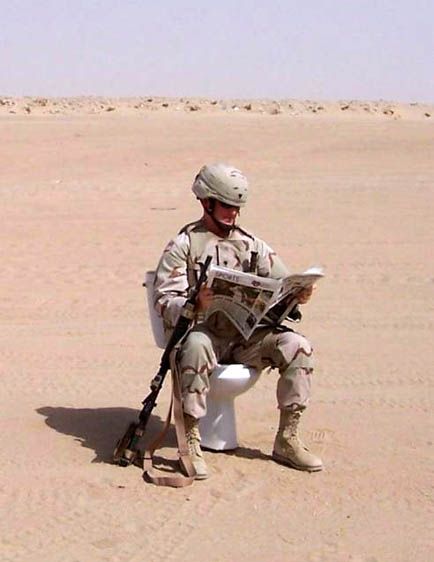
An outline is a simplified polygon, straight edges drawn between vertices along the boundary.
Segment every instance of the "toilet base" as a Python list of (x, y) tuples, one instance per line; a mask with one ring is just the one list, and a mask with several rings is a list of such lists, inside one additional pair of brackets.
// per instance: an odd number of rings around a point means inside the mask
[(209, 397), (207, 401), (207, 413), (205, 417), (200, 419), (199, 426), (201, 437), (201, 447), (216, 451), (229, 450), (237, 448), (238, 444), (235, 413), (234, 399), (216, 400)]

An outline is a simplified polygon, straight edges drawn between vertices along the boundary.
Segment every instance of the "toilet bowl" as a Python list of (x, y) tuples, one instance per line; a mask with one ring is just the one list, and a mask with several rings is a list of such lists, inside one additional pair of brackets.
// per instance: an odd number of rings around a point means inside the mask
[(210, 376), (210, 388), (207, 398), (207, 413), (205, 417), (200, 419), (199, 425), (201, 438), (201, 446), (207, 449), (216, 450), (228, 450), (235, 449), (238, 445), (235, 406), (234, 401), (236, 397), (250, 389), (257, 381), (260, 373), (256, 369), (240, 364), (231, 364), (229, 365), (219, 365), (215, 368)]
[[(225, 364), (216, 366), (210, 376), (210, 388), (207, 398), (207, 415), (200, 420), (201, 445), (205, 448), (217, 451), (235, 449), (238, 445), (236, 424), (235, 407), (234, 401), (236, 397), (245, 392), (253, 386), (259, 378), (260, 372), (253, 368), (242, 364)], [(147, 299), (152, 331), (156, 345), (164, 349), (166, 342), (162, 319), (158, 315), (153, 305), (152, 290), (155, 275), (155, 271), (147, 271), (146, 278)]]

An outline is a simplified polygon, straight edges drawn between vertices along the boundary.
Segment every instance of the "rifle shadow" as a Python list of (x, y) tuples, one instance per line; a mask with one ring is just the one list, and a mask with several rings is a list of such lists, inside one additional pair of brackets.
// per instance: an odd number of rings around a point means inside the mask
[[(131, 408), (78, 408), (45, 406), (35, 409), (37, 413), (45, 417), (46, 425), (60, 433), (72, 436), (84, 447), (94, 451), (95, 457), (91, 463), (112, 463), (112, 457), (116, 444), (124, 434), (130, 422), (137, 421), (139, 411)], [(151, 415), (146, 430), (146, 434), (139, 448), (142, 452), (146, 444), (150, 443), (163, 429), (164, 421), (159, 416)], [(176, 447), (176, 441), (172, 427), (170, 428), (164, 439), (165, 446)]]

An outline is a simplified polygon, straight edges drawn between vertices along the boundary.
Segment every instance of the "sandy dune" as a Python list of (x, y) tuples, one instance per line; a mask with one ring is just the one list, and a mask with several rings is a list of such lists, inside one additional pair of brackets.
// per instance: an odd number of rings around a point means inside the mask
[[(215, 102), (204, 100), (40, 100), (1, 98), (0, 103), (0, 178), (3, 275), (1, 309), (2, 396), (0, 413), (3, 459), (1, 465), (1, 560), (17, 562), (54, 561), (271, 561), (425, 562), (432, 558), (433, 483), (433, 300), (434, 106), (366, 102)], [(313, 341), (317, 358), (315, 397), (302, 425), (305, 439), (327, 464), (325, 472), (308, 475), (276, 465), (269, 457), (276, 428), (275, 374), (265, 374), (252, 390), (237, 401), (240, 449), (228, 454), (205, 453), (213, 478), (181, 490), (156, 487), (144, 482), (139, 467), (120, 468), (109, 463), (114, 444), (138, 408), (161, 358), (151, 336), (142, 283), (145, 270), (153, 268), (166, 241), (185, 223), (196, 218), (200, 211), (188, 187), (202, 163), (223, 159), (237, 165), (251, 178), (251, 198), (241, 222), (269, 242), (295, 270), (321, 263), (328, 273), (306, 310), (301, 329)], [(169, 392), (166, 388), (148, 430), (154, 436), (166, 413)], [(163, 453), (173, 455), (173, 435)]]

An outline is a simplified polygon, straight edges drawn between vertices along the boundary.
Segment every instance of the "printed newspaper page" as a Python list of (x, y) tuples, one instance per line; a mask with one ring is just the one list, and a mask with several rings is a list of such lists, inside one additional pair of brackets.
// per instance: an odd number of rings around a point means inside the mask
[(207, 284), (213, 291), (214, 295), (212, 303), (206, 314), (206, 318), (218, 311), (223, 313), (228, 317), (243, 336), (247, 340), (272, 303), (276, 301), (281, 289), (281, 281), (279, 280), (262, 277), (247, 273), (241, 272), (215, 265), (210, 266)]
[(312, 267), (302, 273), (289, 275), (281, 281), (281, 288), (275, 303), (270, 308), (267, 312), (266, 317), (272, 324), (278, 325), (288, 316), (298, 303), (298, 295), (303, 289), (307, 289), (315, 285), (318, 280), (325, 276), (321, 267)]
[(311, 268), (303, 273), (290, 275), (280, 280), (262, 277), (252, 274), (238, 271), (211, 264), (206, 285), (212, 289), (214, 294), (212, 303), (206, 314), (206, 319), (218, 311), (223, 313), (228, 317), (243, 336), (247, 340), (264, 316), (268, 324), (279, 325), (288, 315), (297, 304), (297, 297), (300, 291), (310, 287), (324, 275), (320, 267)]

